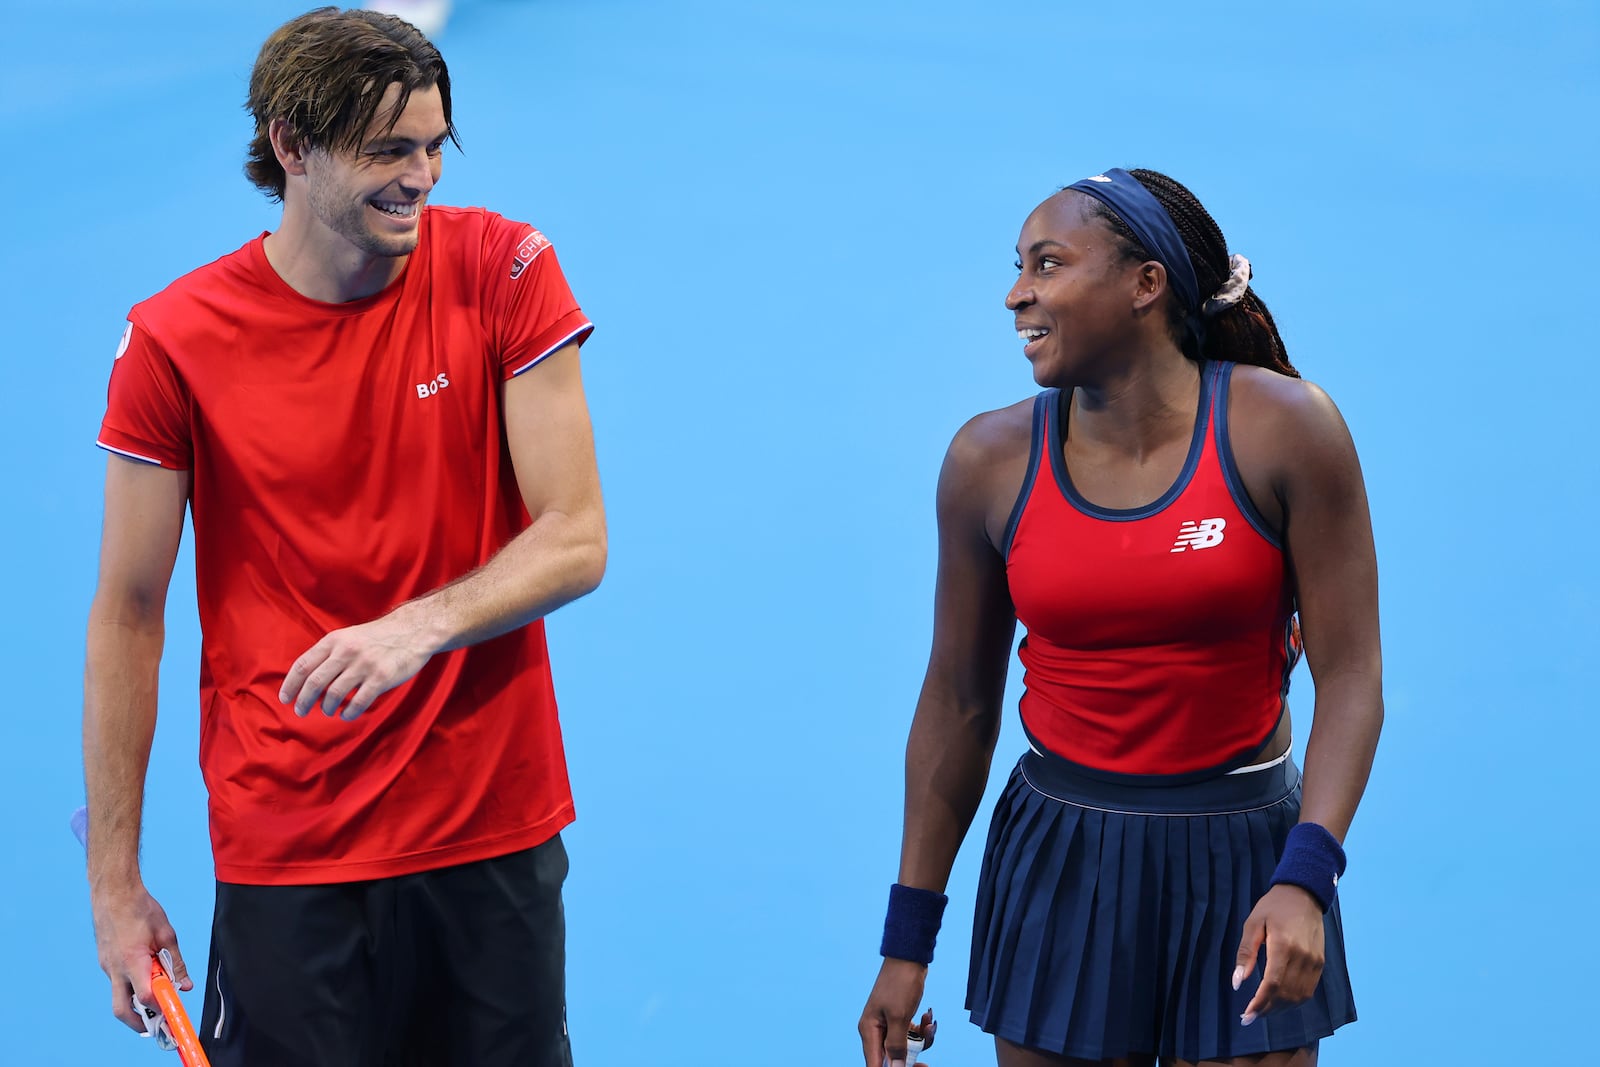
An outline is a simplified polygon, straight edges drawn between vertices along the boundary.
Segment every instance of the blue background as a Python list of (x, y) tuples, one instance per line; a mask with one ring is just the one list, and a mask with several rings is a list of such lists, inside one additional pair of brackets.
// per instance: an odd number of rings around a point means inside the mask
[[(902, 747), (928, 648), (934, 544), (933, 484), (946, 443), (965, 418), (1034, 391), (1003, 305), (1021, 219), (1059, 185), (1113, 165), (1156, 167), (1191, 185), (1247, 256), (1297, 365), (1341, 404), (1364, 459), (1381, 562), (1388, 719), (1342, 887), (1360, 1021), (1324, 1045), (1324, 1064), (1556, 1062), (1594, 1045), (1577, 1021), (1591, 1000), (1594, 715), (1596, 272), (1600, 17), (1593, 2), (1048, 5), (462, 0), (440, 43), (452, 68), (466, 153), (449, 156), (436, 202), (489, 205), (549, 233), (598, 332), (584, 352), (612, 533), (606, 584), (549, 625), (580, 820), (567, 834), (571, 1028), (579, 1064), (859, 1063), (854, 1023), (875, 974), (882, 905), (898, 859)], [(0, 273), (8, 333), (0, 440), (15, 480), (3, 535), (9, 594), (2, 614), (12, 754), (1, 786), (12, 837), (3, 901), (13, 948), (0, 991), (13, 1013), (0, 1061), (33, 1064), (168, 1063), (114, 1022), (95, 961), (81, 857), (65, 826), (82, 793), (78, 737), (84, 624), (96, 566), (104, 457), (92, 444), (127, 307), (276, 222), (276, 211), (241, 178), (244, 82), (259, 42), (301, 3), (6, 1), (0, 116), (6, 155)], [(172, 587), (161, 713), (146, 808), (145, 872), (197, 968), (205, 959), (212, 886), (196, 747), (197, 626), (187, 545)], [(942, 1022), (937, 1067), (993, 1062), (990, 1041), (964, 1021), (965, 941), (982, 832), (974, 830), (955, 868), (946, 937), (926, 995)], [(1020, 753), (1014, 671), (997, 768)], [(1295, 690), (1301, 748), (1310, 722), (1310, 678)]]

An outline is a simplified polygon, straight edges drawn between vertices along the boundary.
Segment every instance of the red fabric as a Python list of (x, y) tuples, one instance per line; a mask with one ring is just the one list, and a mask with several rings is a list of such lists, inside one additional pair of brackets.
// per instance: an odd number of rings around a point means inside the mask
[(1151, 514), (1113, 519), (1091, 515), (1070, 501), (1058, 479), (1064, 471), (1055, 403), (1042, 405), (1048, 425), (1041, 446), (1046, 450), (1015, 526), (1007, 558), (1008, 580), (1017, 613), (1028, 632), (1019, 654), (1026, 674), (1020, 714), (1029, 733), (1050, 751), (1083, 766), (1124, 775), (1182, 775), (1235, 765), (1265, 743), (1279, 719), (1289, 671), (1296, 657), (1292, 588), (1283, 553), (1245, 516), (1231, 493), (1220, 457), (1212, 404), (1214, 367), (1208, 370), (1197, 465), (1177, 496)]
[(378, 295), (346, 304), (322, 304), (295, 293), (270, 269), (260, 237), (135, 307), (113, 371), (99, 443), (111, 450), (192, 473), (192, 512), (202, 644), (200, 762), (210, 793), (211, 832), (218, 880), (250, 884), (304, 884), (384, 877), (486, 858), (540, 844), (573, 819), (573, 813), (542, 622), (433, 659), (415, 678), (383, 696), (354, 724), (313, 712), (302, 720), (277, 697), (292, 661), (330, 630), (370, 620), (479, 566), (529, 522), (501, 433), (502, 381), (590, 329), (542, 235), (487, 211), (429, 206), (423, 214), (420, 242), (401, 278)]

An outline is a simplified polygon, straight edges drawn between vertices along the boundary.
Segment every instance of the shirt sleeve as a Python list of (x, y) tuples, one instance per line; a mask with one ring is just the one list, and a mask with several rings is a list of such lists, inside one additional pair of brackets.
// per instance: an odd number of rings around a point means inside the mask
[(96, 443), (102, 448), (128, 458), (176, 470), (188, 470), (192, 464), (192, 438), (189, 419), (190, 401), (188, 391), (168, 357), (148, 334), (130, 317), (115, 355), (108, 391), (107, 408)]
[(568, 343), (585, 341), (593, 328), (571, 292), (549, 240), (534, 227), (492, 215), (485, 240), (483, 270), (485, 324), (504, 380), (522, 373)]

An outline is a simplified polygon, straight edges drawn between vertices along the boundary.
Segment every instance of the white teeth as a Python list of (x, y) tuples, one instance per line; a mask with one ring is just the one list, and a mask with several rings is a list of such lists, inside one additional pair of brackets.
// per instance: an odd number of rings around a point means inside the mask
[(414, 204), (404, 204), (392, 205), (372, 200), (372, 205), (379, 210), (397, 217), (412, 217), (417, 213), (418, 205)]
[(1025, 342), (1030, 342), (1038, 339), (1046, 335), (1050, 331), (1043, 329), (1024, 329), (1016, 331), (1019, 339)]

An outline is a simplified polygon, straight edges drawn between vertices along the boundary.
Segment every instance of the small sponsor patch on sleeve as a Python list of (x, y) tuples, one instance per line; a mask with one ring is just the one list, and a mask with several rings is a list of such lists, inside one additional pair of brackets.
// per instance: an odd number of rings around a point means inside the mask
[(510, 271), (510, 277), (514, 280), (518, 278), (541, 252), (551, 245), (549, 241), (538, 229), (530, 227), (528, 232), (517, 248)]
[(114, 362), (122, 357), (129, 347), (133, 325), (130, 320), (126, 325), (121, 337), (114, 356)]

